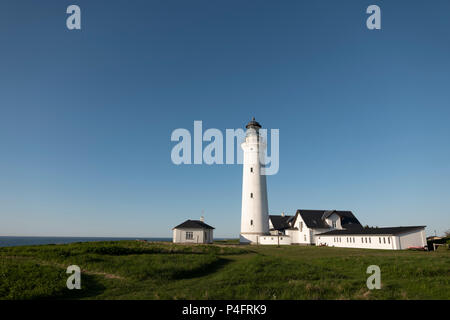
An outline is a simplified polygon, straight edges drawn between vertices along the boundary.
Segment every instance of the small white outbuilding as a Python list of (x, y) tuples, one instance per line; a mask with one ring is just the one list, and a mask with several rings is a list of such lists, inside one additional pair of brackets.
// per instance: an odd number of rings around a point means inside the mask
[(213, 233), (214, 227), (207, 224), (200, 220), (187, 220), (179, 225), (173, 228), (173, 243), (192, 243), (205, 244), (213, 242)]

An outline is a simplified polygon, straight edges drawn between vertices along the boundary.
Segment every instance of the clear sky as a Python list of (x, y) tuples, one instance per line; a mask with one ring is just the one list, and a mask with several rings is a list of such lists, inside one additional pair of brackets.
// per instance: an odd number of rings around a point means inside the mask
[[(352, 210), (363, 225), (376, 226), (427, 225), (427, 234), (441, 233), (450, 228), (450, 6), (449, 0), (419, 1), (343, 1), (250, 1), (234, 0), (46, 1), (2, 0), (0, 9), (0, 235), (169, 237), (172, 227), (189, 218), (198, 220), (203, 210), (206, 222), (214, 226), (216, 237), (239, 237), (242, 167), (238, 165), (174, 165), (171, 161), (171, 132), (178, 127), (193, 130), (193, 120), (203, 120), (203, 128), (242, 128), (253, 115), (264, 127), (280, 129), (280, 169), (278, 174), (268, 177), (269, 210), (273, 214), (294, 213), (298, 208)], [(69, 31), (66, 27), (66, 8), (71, 4), (80, 5), (82, 13), (82, 31)], [(372, 4), (380, 5), (382, 12), (382, 30), (369, 31), (366, 27), (366, 8)]]

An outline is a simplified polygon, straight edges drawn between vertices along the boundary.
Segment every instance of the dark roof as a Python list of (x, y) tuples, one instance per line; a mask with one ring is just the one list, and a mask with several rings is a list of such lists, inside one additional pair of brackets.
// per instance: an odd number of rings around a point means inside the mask
[(321, 228), (328, 229), (329, 227), (322, 218), (323, 214), (324, 214), (325, 210), (297, 210), (297, 212), (305, 223), (308, 228)]
[(256, 121), (255, 120), (254, 116), (252, 119), (246, 126), (247, 129), (251, 127), (257, 128), (261, 128), (261, 125)]
[(191, 228), (198, 229), (196, 228), (207, 229), (214, 229), (216, 228), (212, 227), (205, 223), (199, 220), (186, 220), (186, 221), (179, 225), (173, 228), (174, 229), (186, 229)]
[(371, 228), (352, 229), (348, 230), (334, 230), (322, 233), (317, 235), (393, 235), (400, 234), (419, 229), (425, 228), (425, 226), (401, 226), (399, 227), (393, 227)]
[(275, 230), (282, 230), (291, 228), (291, 226), (289, 223), (293, 218), (295, 216), (291, 216), (285, 215), (286, 216), (278, 215), (269, 215), (269, 218), (272, 223), (274, 231)]
[(324, 220), (333, 214), (336, 210), (328, 210), (324, 212), (322, 216), (322, 220)]
[(308, 228), (319, 228), (328, 229), (329, 227), (324, 220), (333, 214), (336, 214), (341, 217), (341, 223), (343, 228), (350, 229), (357, 228), (361, 228), (363, 227), (351, 211), (326, 210), (306, 210), (300, 209), (296, 212), (300, 214), (300, 215)]
[(334, 211), (337, 215), (341, 217), (341, 223), (342, 227), (347, 229), (356, 227), (357, 228), (362, 228), (362, 226), (361, 224), (351, 211)]

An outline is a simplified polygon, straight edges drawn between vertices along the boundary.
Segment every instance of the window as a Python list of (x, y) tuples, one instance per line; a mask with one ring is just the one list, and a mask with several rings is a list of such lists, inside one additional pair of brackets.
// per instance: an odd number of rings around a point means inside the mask
[(253, 193), (250, 193), (250, 197), (253, 198)]
[(250, 220), (250, 225), (253, 225), (253, 220)]
[(353, 237), (353, 243), (355, 243), (355, 237)]
[(379, 242), (381, 245), (381, 237), (379, 237)]
[(253, 167), (251, 167), (250, 170), (251, 173), (253, 173)]
[(306, 233), (304, 236), (304, 241), (306, 241)]
[(371, 238), (369, 237), (368, 241), (369, 239), (369, 243), (371, 243)]
[(332, 221), (332, 227), (335, 228), (336, 228), (336, 221)]
[(388, 237), (388, 244), (390, 244), (390, 237)]
[(386, 240), (384, 236), (383, 239), (384, 245), (386, 242)]
[(208, 233), (206, 232), (204, 232), (204, 237), (205, 241), (208, 241)]
[(193, 240), (193, 232), (191, 231), (187, 231), (186, 234), (186, 240)]
[(300, 232), (302, 232), (303, 228), (303, 222), (300, 222)]

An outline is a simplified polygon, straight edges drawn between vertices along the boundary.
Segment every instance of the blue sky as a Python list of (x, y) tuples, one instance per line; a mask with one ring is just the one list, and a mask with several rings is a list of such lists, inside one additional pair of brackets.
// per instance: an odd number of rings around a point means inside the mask
[[(240, 128), (254, 115), (264, 127), (280, 129), (280, 172), (267, 178), (270, 213), (294, 213), (298, 208), (352, 210), (363, 224), (376, 226), (427, 225), (427, 234), (441, 233), (450, 228), (450, 4), (447, 0), (425, 1), (246, 1), (239, 0), (141, 1), (41, 1), (7, 0), (0, 3), (0, 235), (165, 237), (171, 235), (171, 227), (189, 218), (199, 218), (203, 209), (207, 223), (216, 227), (215, 237), (235, 237), (239, 235), (242, 167), (238, 165), (174, 165), (171, 161), (171, 132), (178, 127), (193, 130), (193, 120), (203, 120), (203, 128)], [(382, 12), (382, 30), (370, 31), (365, 27), (366, 8), (372, 4), (380, 5)], [(71, 4), (80, 5), (82, 13), (82, 31), (69, 31), (66, 27), (66, 8)]]

